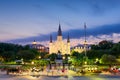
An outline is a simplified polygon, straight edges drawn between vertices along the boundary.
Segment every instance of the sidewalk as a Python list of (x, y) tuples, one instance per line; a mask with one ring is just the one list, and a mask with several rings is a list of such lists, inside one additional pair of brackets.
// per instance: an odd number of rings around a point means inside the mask
[(72, 75), (73, 77), (76, 73), (75, 72), (70, 70), (62, 72), (62, 71), (53, 70), (52, 72), (52, 70), (50, 71), (46, 72), (48, 71), (38, 72), (30, 72), (30, 75), (36, 75), (49, 76), (67, 76)]
[(76, 72), (75, 72), (71, 70), (66, 71), (62, 72), (60, 69), (60, 71), (56, 70), (52, 70), (48, 71), (44, 70), (42, 73), (42, 71), (38, 72), (30, 72), (32, 71), (27, 72), (15, 73), (9, 73), (9, 75), (19, 75), (24, 76), (28, 75), (35, 76), (39, 75), (40, 76), (77, 76)]
[[(98, 74), (94, 73), (84, 73), (86, 74), (77, 73), (71, 70), (66, 71), (62, 72), (60, 69), (60, 71), (54, 70), (47, 71), (45, 70), (42, 72), (43, 71), (39, 72), (31, 72), (31, 71), (19, 73), (12, 73), (8, 74), (11, 75), (24, 76), (29, 76), (27, 75), (34, 76), (84, 76), (97, 75), (113, 75), (114, 76), (113, 74), (107, 73), (102, 73)], [(0, 73), (3, 74), (7, 74), (4, 72)], [(120, 74), (115, 74), (115, 75), (120, 76)]]

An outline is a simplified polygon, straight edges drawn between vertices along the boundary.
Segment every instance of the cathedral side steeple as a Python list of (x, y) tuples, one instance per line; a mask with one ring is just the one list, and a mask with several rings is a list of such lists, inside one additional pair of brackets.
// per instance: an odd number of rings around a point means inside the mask
[(50, 43), (52, 43), (52, 35), (50, 35)]
[(70, 42), (70, 38), (68, 33), (67, 42), (68, 44)]

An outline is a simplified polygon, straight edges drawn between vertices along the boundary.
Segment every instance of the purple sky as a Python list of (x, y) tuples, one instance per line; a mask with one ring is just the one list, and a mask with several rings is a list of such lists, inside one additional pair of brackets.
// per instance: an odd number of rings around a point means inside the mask
[[(119, 26), (120, 28), (120, 4), (119, 6), (120, 0), (0, 0), (0, 42), (6, 42), (20, 43), (31, 42), (35, 39), (37, 41), (48, 41), (49, 39), (49, 35), (52, 33), (55, 40), (56, 38), (55, 36), (58, 29), (59, 21), (60, 21), (63, 33), (66, 39), (66, 34), (70, 33), (71, 40), (80, 40), (82, 39), (84, 35), (84, 30), (83, 32), (84, 26), (84, 22), (86, 22), (87, 26), (87, 31), (88, 41), (91, 41), (93, 38), (95, 41), (93, 42), (97, 42), (99, 40), (97, 39), (102, 40), (104, 39), (118, 41), (120, 40), (120, 34), (119, 36), (120, 31)], [(109, 35), (109, 38), (105, 37)], [(102, 37), (104, 36), (105, 38)], [(92, 35), (92, 39), (91, 38)]]

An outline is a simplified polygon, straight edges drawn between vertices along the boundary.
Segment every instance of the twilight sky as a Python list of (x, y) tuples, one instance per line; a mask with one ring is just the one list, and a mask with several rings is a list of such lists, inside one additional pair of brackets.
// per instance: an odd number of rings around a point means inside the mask
[(35, 40), (42, 43), (46, 43), (49, 39), (49, 35), (52, 34), (55, 41), (57, 33), (59, 22), (60, 22), (63, 33), (64, 38), (66, 38), (66, 37), (69, 32), (72, 44), (76, 45), (74, 44), (82, 43), (84, 39), (84, 22), (86, 22), (87, 26), (87, 37), (88, 43), (97, 43), (102, 40), (112, 40), (116, 42), (120, 41), (120, 0), (0, 0), (0, 42), (4, 42), (21, 43), (21, 44), (26, 43), (33, 42), (31, 41)]

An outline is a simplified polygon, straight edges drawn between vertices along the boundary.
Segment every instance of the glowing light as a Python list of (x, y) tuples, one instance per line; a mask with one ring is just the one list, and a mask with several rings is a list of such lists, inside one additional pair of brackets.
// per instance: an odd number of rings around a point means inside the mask
[(96, 62), (97, 61), (100, 59), (96, 58)]
[(39, 60), (41, 57), (42, 56), (39, 56)]
[(34, 45), (38, 43), (35, 41), (31, 43)]
[(31, 63), (32, 64), (34, 64), (33, 60)]
[(87, 64), (86, 60), (85, 62), (85, 66)]

